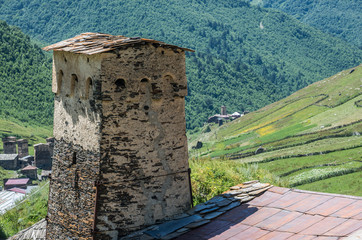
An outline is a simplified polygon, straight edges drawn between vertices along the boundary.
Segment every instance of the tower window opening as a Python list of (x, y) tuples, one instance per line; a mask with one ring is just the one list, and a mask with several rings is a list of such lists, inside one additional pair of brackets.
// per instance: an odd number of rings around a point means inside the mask
[(126, 88), (126, 84), (124, 79), (117, 79), (115, 83), (116, 87), (116, 90), (114, 91), (119, 92)]
[(88, 98), (92, 97), (92, 85), (93, 85), (91, 77), (90, 79), (89, 77), (86, 81), (85, 97), (85, 99), (90, 99)]
[(75, 165), (77, 162), (77, 156), (76, 152), (73, 152), (72, 159), (72, 165)]
[(78, 83), (78, 78), (76, 74), (72, 74), (71, 81), (71, 87), (70, 96), (72, 97), (74, 96), (76, 87)]

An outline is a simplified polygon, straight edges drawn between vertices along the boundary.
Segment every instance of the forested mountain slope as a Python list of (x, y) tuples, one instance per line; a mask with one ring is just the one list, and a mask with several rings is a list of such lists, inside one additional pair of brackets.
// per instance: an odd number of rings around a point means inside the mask
[(196, 54), (187, 54), (187, 71), (189, 86), (186, 108), (188, 130), (200, 126), (209, 116), (218, 112), (219, 106), (223, 104), (231, 111), (253, 110), (275, 101), (315, 81), (331, 75), (343, 69), (358, 65), (361, 61), (362, 51), (354, 46), (327, 35), (318, 30), (304, 25), (286, 14), (273, 10), (250, 6), (248, 2), (227, 0), (225, 1), (137, 0), (132, 1), (102, 0), (59, 1), (51, 0), (24, 0), (12, 1), (0, 0), (0, 18), (20, 27), (23, 31), (42, 42), (51, 43), (88, 31), (97, 31), (109, 33), (152, 38), (196, 50)]
[[(32, 43), (29, 37), (21, 32), (19, 28), (7, 25), (4, 21), (0, 21), (0, 118), (10, 120), (14, 120), (33, 125), (51, 125), (52, 121), (53, 108), (50, 82), (51, 76), (51, 60), (49, 56), (45, 56), (44, 52), (39, 47)], [(0, 133), (2, 129), (0, 125)]]
[(362, 14), (361, 16), (362, 8), (362, 4), (360, 0), (306, 0), (252, 0), (252, 2), (265, 7), (278, 9), (290, 14), (303, 22), (315, 27), (323, 31), (346, 40), (351, 43), (355, 44), (361, 48), (362, 48)]

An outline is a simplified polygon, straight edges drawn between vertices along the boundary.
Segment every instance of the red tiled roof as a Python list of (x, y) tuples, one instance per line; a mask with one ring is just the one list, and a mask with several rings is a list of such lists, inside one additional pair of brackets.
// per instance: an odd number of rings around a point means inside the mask
[(83, 33), (74, 37), (54, 44), (43, 48), (43, 50), (50, 51), (48, 50), (63, 51), (77, 53), (87, 54), (89, 55), (106, 52), (110, 51), (124, 47), (128, 47), (132, 46), (136, 44), (143, 44), (148, 43), (155, 44), (162, 47), (177, 49), (194, 52), (193, 50), (172, 45), (162, 42), (150, 39), (147, 39), (138, 37), (134, 38), (130, 38), (123, 36), (115, 36), (107, 34), (99, 33), (93, 33), (89, 32), (87, 33)]
[(19, 193), (26, 194), (26, 190), (18, 188), (12, 188), (7, 191), (10, 191)]
[(37, 167), (29, 165), (25, 167), (21, 170), (36, 170), (37, 168)]
[[(173, 220), (132, 233), (123, 239), (167, 239), (188, 240), (204, 240), (208, 239), (219, 240), (251, 240), (255, 239), (262, 240), (281, 240), (286, 239), (291, 240), (312, 239), (316, 240), (325, 239), (331, 240), (336, 239), (362, 239), (362, 197), (320, 193), (268, 186), (270, 184), (260, 184), (256, 180), (230, 188), (233, 189), (215, 197), (205, 203), (200, 204)], [(38, 230), (37, 235), (39, 239), (45, 238), (46, 221), (42, 221), (26, 230), (30, 232)], [(18, 239), (22, 232), (9, 239)], [(214, 207), (219, 209), (213, 211)], [(263, 195), (261, 191), (266, 191)]]
[(28, 178), (22, 178), (20, 179), (8, 179), (6, 183), (4, 184), (7, 185), (23, 185), (28, 183), (30, 179)]
[(180, 240), (227, 239), (233, 240), (240, 239), (286, 239), (290, 240), (295, 239), (340, 239), (351, 235), (357, 231), (362, 229), (362, 197), (358, 197), (342, 195), (312, 192), (285, 188), (273, 187), (263, 194), (246, 203), (244, 203), (237, 207), (214, 219), (207, 224), (194, 229), (176, 239)]

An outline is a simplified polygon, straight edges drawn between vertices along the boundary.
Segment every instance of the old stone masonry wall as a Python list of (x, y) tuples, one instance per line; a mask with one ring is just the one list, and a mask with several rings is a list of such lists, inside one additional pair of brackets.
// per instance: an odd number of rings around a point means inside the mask
[(167, 49), (150, 45), (120, 50), (117, 57), (111, 56), (103, 60), (102, 65), (102, 98), (103, 116), (101, 146), (101, 168), (102, 176), (97, 205), (97, 239), (116, 239), (131, 232), (181, 213), (191, 206), (188, 170), (187, 141), (185, 133), (185, 123), (184, 98), (187, 92), (185, 69), (185, 55), (183, 51)]
[(99, 154), (84, 150), (81, 146), (70, 144), (62, 140), (55, 140), (55, 146), (53, 171), (51, 181), (51, 189), (49, 194), (48, 213), (47, 239), (91, 239), (92, 235), (94, 219), (94, 204), (96, 196), (95, 179), (99, 171)]
[(54, 134), (55, 140), (54, 145), (53, 164), (48, 205), (47, 226), (47, 239), (92, 239), (93, 234), (95, 217), (94, 210), (96, 198), (96, 183), (99, 175), (100, 153), (99, 148), (101, 113), (101, 108), (97, 104), (100, 100), (99, 92), (100, 80), (100, 61), (97, 56), (89, 57), (75, 54), (54, 52), (53, 90), (55, 94), (54, 123)]

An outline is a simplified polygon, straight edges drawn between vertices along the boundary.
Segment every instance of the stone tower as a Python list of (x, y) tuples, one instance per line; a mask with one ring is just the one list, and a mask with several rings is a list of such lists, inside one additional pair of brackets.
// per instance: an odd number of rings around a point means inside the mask
[(44, 170), (51, 170), (52, 168), (52, 151), (48, 143), (47, 144), (41, 143), (34, 145), (34, 165), (38, 168), (40, 168)]
[(226, 106), (221, 106), (221, 110), (220, 114), (223, 115), (227, 115), (227, 113)]
[(49, 198), (47, 234), (47, 239), (117, 239), (132, 232), (173, 217), (190, 208), (191, 198), (184, 106), (187, 89), (185, 69), (185, 49), (153, 40), (94, 33), (86, 33), (45, 48), (45, 50), (54, 50), (53, 59), (53, 81), (52, 88), (55, 95), (54, 124), (54, 159)]
[(8, 137), (6, 137), (2, 139), (3, 143), (3, 148), (4, 154), (17, 154), (16, 145), (16, 137), (10, 136)]
[(21, 158), (29, 155), (28, 148), (28, 140), (24, 139), (19, 139), (18, 141), (17, 139), (18, 151), (19, 158)]

